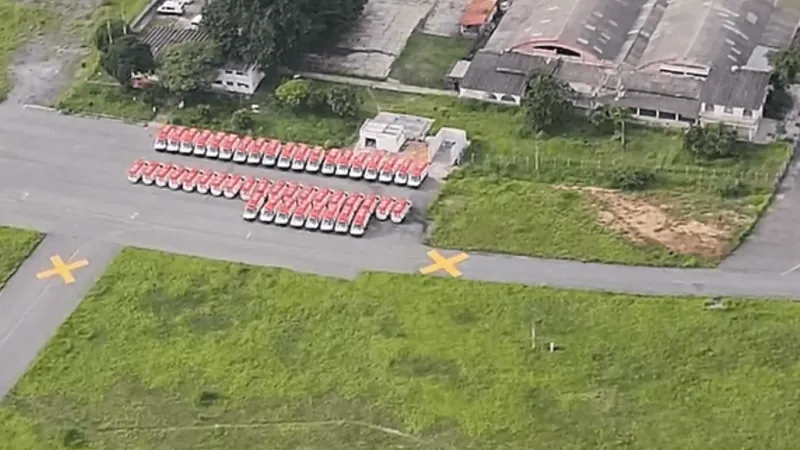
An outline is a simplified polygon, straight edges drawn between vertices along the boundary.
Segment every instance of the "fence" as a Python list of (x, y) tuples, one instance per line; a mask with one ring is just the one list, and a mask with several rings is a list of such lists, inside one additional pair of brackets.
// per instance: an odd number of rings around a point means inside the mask
[(745, 184), (749, 191), (764, 192), (774, 190), (785, 172), (787, 163), (777, 172), (762, 170), (736, 170), (698, 166), (618, 163), (600, 160), (582, 160), (562, 158), (523, 156), (511, 156), (474, 153), (466, 156), (467, 171), (483, 175), (553, 183), (578, 184), (609, 185), (620, 172), (646, 172), (653, 175), (656, 185), (675, 187), (692, 187), (717, 189), (720, 183), (734, 181)]

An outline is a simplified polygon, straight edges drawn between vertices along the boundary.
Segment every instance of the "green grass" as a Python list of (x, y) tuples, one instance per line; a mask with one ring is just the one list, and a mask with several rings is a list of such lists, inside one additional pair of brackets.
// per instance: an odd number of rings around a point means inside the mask
[[(727, 450), (731, 448), (796, 449), (797, 438), (800, 349), (800, 309), (792, 302), (729, 301), (725, 311), (707, 310), (700, 299), (640, 297), (372, 273), (351, 282), (128, 249), (113, 264), (0, 407), (0, 448), (20, 450), (144, 448), (246, 450), (259, 448), (325, 450), (376, 449), (532, 449)], [(531, 350), (531, 324), (536, 326), (537, 349)], [(555, 354), (545, 350), (550, 341), (559, 345)]]
[(435, 36), (416, 33), (410, 36), (402, 53), (394, 63), (390, 74), (390, 78), (396, 79), (406, 84), (435, 88), (444, 88), (444, 78), (453, 63), (466, 57), (474, 41), (470, 39)]
[(694, 266), (703, 262), (694, 256), (673, 254), (661, 245), (637, 245), (598, 223), (596, 210), (589, 196), (579, 191), (554, 189), (550, 186), (520, 181), (500, 182), (496, 180), (467, 178), (450, 181), (445, 184), (438, 200), (431, 209), (429, 217), (435, 225), (429, 240), (430, 245), (442, 248), (456, 248), (475, 251), (487, 251), (541, 257), (655, 266)]
[(50, 23), (50, 15), (44, 10), (31, 7), (13, 0), (0, 0), (0, 49), (0, 101), (4, 101), (12, 88), (9, 70), (9, 66), (15, 51), (22, 45), (26, 38), (38, 32)]
[(213, 129), (235, 131), (230, 123), (230, 117), (235, 110), (242, 108), (250, 109), (251, 104), (259, 104), (261, 112), (253, 115), (255, 126), (253, 133), (257, 135), (274, 137), (286, 141), (296, 141), (312, 143), (316, 145), (333, 146), (348, 146), (356, 142), (358, 130), (364, 114), (351, 118), (341, 118), (333, 116), (319, 116), (299, 114), (278, 105), (269, 93), (260, 91), (251, 99), (237, 99), (226, 96), (208, 95), (207, 100), (202, 100), (198, 103), (210, 107), (210, 115), (203, 115), (197, 106), (170, 111), (165, 115), (168, 121), (195, 125)]
[(672, 243), (653, 240), (636, 242), (598, 223), (598, 201), (584, 191), (557, 189), (545, 184), (522, 181), (502, 181), (497, 179), (465, 177), (447, 181), (427, 217), (434, 224), (427, 243), (433, 247), (493, 252), (539, 257), (636, 265), (696, 267), (715, 266), (734, 248), (759, 215), (764, 203), (764, 195), (755, 195), (736, 200), (724, 200), (710, 195), (655, 191), (639, 194), (640, 200), (655, 205), (669, 205), (668, 214), (682, 222), (691, 219), (726, 227), (727, 237), (712, 248), (697, 248), (696, 252), (679, 253), (668, 248)]
[(10, 228), (0, 226), (0, 261), (0, 290), (13, 274), (19, 266), (30, 254), (42, 239), (42, 234), (33, 231)]
[(154, 118), (155, 114), (147, 104), (133, 100), (137, 93), (123, 91), (117, 86), (110, 86), (86, 79), (77, 81), (59, 101), (58, 108), (67, 113), (75, 113), (93, 115), (104, 115), (124, 118), (130, 120), (146, 122)]

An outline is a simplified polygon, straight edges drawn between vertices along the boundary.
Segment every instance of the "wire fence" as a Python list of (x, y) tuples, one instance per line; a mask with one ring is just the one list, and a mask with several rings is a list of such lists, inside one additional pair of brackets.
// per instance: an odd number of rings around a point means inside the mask
[(466, 156), (467, 171), (481, 175), (552, 183), (591, 184), (601, 186), (611, 186), (621, 174), (646, 173), (652, 176), (654, 185), (674, 187), (693, 187), (704, 189), (718, 190), (720, 184), (735, 182), (745, 186), (748, 192), (767, 192), (775, 189), (787, 167), (788, 162), (784, 163), (778, 171), (729, 169), (687, 165), (635, 164), (602, 160), (583, 160), (563, 158), (541, 157), (527, 155), (513, 156), (474, 153)]

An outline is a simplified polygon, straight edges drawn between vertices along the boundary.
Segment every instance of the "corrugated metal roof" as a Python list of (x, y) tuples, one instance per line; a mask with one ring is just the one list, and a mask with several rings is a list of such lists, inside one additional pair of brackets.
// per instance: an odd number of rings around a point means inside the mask
[(559, 46), (581, 53), (585, 57), (603, 60), (614, 60), (626, 42), (630, 31), (639, 17), (640, 12), (649, 0), (515, 0), (503, 18), (487, 44), (486, 49), (494, 51), (502, 51), (514, 48), (542, 46)]
[(459, 25), (464, 26), (478, 26), (486, 24), (490, 19), (497, 5), (497, 0), (471, 0), (461, 17), (459, 21)]
[(765, 100), (769, 83), (770, 76), (769, 72), (742, 69), (734, 71), (722, 71), (712, 72), (704, 86), (701, 98), (703, 102), (730, 107), (738, 107), (750, 110), (755, 110), (760, 108)]

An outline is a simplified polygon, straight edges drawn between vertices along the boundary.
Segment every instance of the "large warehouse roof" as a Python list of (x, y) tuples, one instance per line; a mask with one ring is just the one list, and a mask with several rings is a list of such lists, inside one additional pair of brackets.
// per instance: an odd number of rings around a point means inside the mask
[(515, 0), (510, 9), (504, 16), (487, 45), (487, 49), (498, 52), (528, 46), (554, 46), (564, 48), (579, 53), (585, 57), (603, 60), (614, 59), (626, 41), (628, 33), (636, 21), (642, 8), (649, 0)]
[(527, 52), (537, 48), (557, 48), (578, 53), (584, 60), (623, 61), (635, 67), (653, 66), (659, 63), (668, 63), (702, 67), (744, 65), (757, 45), (782, 47), (788, 44), (800, 18), (798, 14), (776, 7), (771, 0), (515, 0), (487, 44), (486, 49), (496, 52), (513, 50)]
[(638, 62), (639, 67), (663, 63), (669, 63), (710, 68), (714, 66), (744, 65), (755, 47), (759, 42), (771, 19), (774, 8), (772, 0), (672, 0), (665, 10), (662, 18), (649, 40), (647, 47)]

